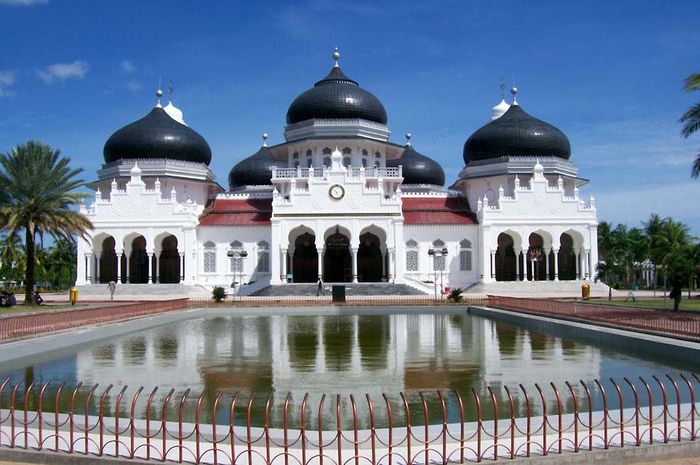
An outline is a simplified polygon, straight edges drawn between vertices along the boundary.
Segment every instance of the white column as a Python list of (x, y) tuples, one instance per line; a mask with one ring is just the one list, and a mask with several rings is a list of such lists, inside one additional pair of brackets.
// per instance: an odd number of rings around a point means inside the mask
[(559, 259), (558, 254), (559, 250), (557, 249), (553, 249), (554, 257), (554, 279), (555, 281), (559, 281), (558, 271), (559, 267), (558, 268), (559, 262), (558, 264)]
[(86, 252), (84, 262), (85, 264), (86, 282), (91, 284), (94, 283), (93, 256), (94, 254), (91, 252)]
[(357, 273), (357, 256), (359, 249), (360, 248), (353, 248), (351, 249), (352, 259), (352, 282), (354, 283), (358, 282)]
[(281, 249), (280, 257), (281, 261), (280, 266), (281, 264), (281, 272), (280, 277), (283, 283), (287, 283), (286, 275), (287, 277), (287, 261), (286, 259), (288, 250), (283, 248), (284, 249)]
[(515, 252), (516, 262), (516, 275), (515, 279), (516, 281), (520, 281), (520, 252), (518, 251), (513, 251)]
[(490, 255), (490, 269), (489, 271), (491, 279), (494, 280), (495, 278), (496, 273), (495, 266), (495, 259), (496, 251), (491, 250)]
[(116, 254), (117, 266), (117, 277), (116, 281), (117, 283), (121, 283), (122, 269), (121, 265), (123, 250), (121, 250)]
[(324, 250), (323, 248), (319, 248), (317, 249), (318, 259), (318, 271), (317, 269), (318, 275), (318, 279), (322, 279), (323, 275), (323, 267), (322, 269), (323, 261)]
[(95, 253), (95, 274), (94, 272), (95, 279), (95, 283), (100, 283), (100, 261), (102, 253), (101, 252), (99, 253)]
[(584, 254), (585, 258), (584, 257), (585, 260), (586, 274), (589, 280), (592, 279), (591, 266), (591, 252), (590, 250), (586, 250)]
[(387, 271), (388, 275), (387, 274), (388, 281), (394, 283), (396, 276), (396, 250), (392, 248), (393, 249), (388, 249), (389, 257), (389, 267)]
[(575, 251), (576, 279), (581, 280), (583, 275), (582, 271), (581, 262), (581, 253), (580, 249), (575, 249)]
[(148, 259), (148, 284), (154, 283), (153, 282), (153, 259), (154, 253), (147, 253)]
[(180, 271), (179, 282), (181, 283), (185, 281), (186, 274), (185, 273), (185, 265), (186, 267), (185, 260), (185, 256), (184, 252), (179, 252), (180, 267)]
[(387, 262), (390, 258), (389, 257), (389, 251), (387, 250), (386, 249), (382, 255), (382, 278), (387, 278), (387, 281), (389, 281), (387, 273)]
[(527, 281), (528, 279), (527, 275), (528, 255), (528, 250), (524, 247), (521, 252), (522, 252), (523, 262), (523, 274), (522, 281)]

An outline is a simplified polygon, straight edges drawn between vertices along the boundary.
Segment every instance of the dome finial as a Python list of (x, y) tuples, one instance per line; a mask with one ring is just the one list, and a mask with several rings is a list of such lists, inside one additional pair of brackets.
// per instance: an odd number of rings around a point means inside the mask
[(518, 88), (514, 86), (511, 89), (511, 93), (513, 97), (512, 105), (518, 105), (517, 99), (516, 97), (518, 92)]
[(412, 135), (411, 133), (407, 133), (405, 134), (406, 142), (406, 146), (410, 147), (411, 145), (410, 138), (411, 140)]
[(160, 100), (163, 95), (163, 92), (161, 88), (161, 79), (159, 76), (159, 81), (157, 90), (156, 91), (157, 102), (156, 107), (161, 107), (161, 102)]
[(263, 133), (262, 136), (263, 142), (262, 146), (265, 147), (267, 147), (267, 142), (266, 142), (268, 138), (268, 134), (267, 133)]
[(332, 57), (335, 62), (334, 68), (335, 67), (339, 67), (339, 63), (338, 62), (340, 57), (340, 53), (338, 49), (338, 47), (335, 47)]

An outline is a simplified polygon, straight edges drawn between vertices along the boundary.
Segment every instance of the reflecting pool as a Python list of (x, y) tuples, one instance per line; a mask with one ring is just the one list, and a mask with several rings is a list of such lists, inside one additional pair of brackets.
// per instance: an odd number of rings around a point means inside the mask
[[(132, 394), (140, 385), (146, 388), (136, 407), (137, 416), (145, 416), (145, 399), (155, 385), (162, 387), (154, 396), (154, 405), (160, 405), (171, 387), (176, 389), (171, 402), (178, 403), (182, 393), (189, 387), (186, 416), (191, 420), (198, 395), (205, 392), (203, 405), (211, 405), (218, 391), (224, 395), (216, 420), (228, 423), (227, 402), (237, 393), (245, 406), (252, 392), (257, 393), (254, 420), (262, 424), (265, 398), (272, 393), (271, 423), (280, 425), (285, 395), (291, 393), (290, 424), (297, 425), (301, 400), (309, 392), (309, 412), (316, 413), (322, 394), (330, 395), (323, 406), (329, 429), (335, 428), (335, 395), (340, 393), (343, 424), (351, 423), (349, 395), (357, 402), (361, 426), (368, 426), (366, 393), (375, 401), (378, 427), (387, 420), (384, 392), (394, 411), (396, 423), (406, 420), (399, 392), (416, 405), (420, 391), (425, 392), (432, 419), (439, 420), (442, 409), (436, 391), (445, 391), (449, 421), (459, 420), (454, 390), (463, 395), (467, 420), (475, 418), (473, 390), (485, 398), (484, 417), (492, 415), (487, 389), (490, 385), (499, 402), (499, 409), (508, 409), (503, 386), (509, 386), (517, 413), (524, 414), (524, 399), (520, 383), (536, 398), (535, 382), (546, 391), (548, 408), (555, 402), (549, 382), (565, 390), (565, 381), (571, 382), (645, 377), (690, 371), (698, 367), (669, 366), (664, 360), (640, 353), (622, 352), (548, 334), (543, 334), (494, 320), (466, 314), (395, 314), (387, 315), (317, 316), (234, 316), (191, 319), (80, 347), (69, 353), (47, 354), (42, 361), (26, 366), (0, 366), (0, 372), (16, 381), (74, 385), (81, 380), (87, 386), (98, 383), (103, 387), (113, 383), (113, 391), (105, 397), (108, 411), (116, 409), (117, 393), (126, 385)], [(118, 410), (128, 413), (130, 398), (128, 393)], [(203, 408), (202, 420), (211, 420), (211, 408)], [(91, 410), (99, 408), (97, 395), (88, 402)], [(421, 404), (410, 415), (423, 416)], [(3, 409), (9, 401), (3, 393)], [(535, 401), (533, 411), (542, 410)], [(239, 407), (235, 415), (244, 414)]]

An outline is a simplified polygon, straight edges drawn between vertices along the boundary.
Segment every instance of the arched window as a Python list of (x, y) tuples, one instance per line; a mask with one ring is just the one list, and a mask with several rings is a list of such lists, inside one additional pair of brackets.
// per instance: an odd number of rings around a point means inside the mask
[[(443, 271), (445, 270), (446, 258), (443, 254), (436, 254), (433, 256), (434, 262), (434, 270)], [(445, 248), (445, 244), (442, 240), (438, 239), (433, 242), (432, 246), (435, 251)]]
[(376, 160), (374, 165), (376, 168), (380, 168), (380, 161), (378, 160)]
[(311, 168), (312, 166), (312, 160), (313, 159), (309, 158), (307, 160), (307, 168)]
[(331, 165), (331, 158), (329, 157), (325, 157), (323, 160), (323, 164), (324, 166), (329, 168)]
[(293, 158), (296, 159), (300, 158), (299, 157), (299, 153), (298, 152), (294, 152), (293, 154)]
[(470, 241), (465, 239), (460, 242), (460, 271), (472, 271), (472, 245)]
[(361, 152), (363, 156), (367, 156), (368, 155), (368, 151), (366, 149), (362, 149), (362, 152)]
[(231, 261), (231, 265), (230, 271), (236, 273), (243, 273), (243, 260), (240, 253), (244, 251), (242, 243), (236, 240), (230, 243), (230, 248), (233, 253), (230, 259)]
[(216, 272), (216, 245), (211, 241), (207, 241), (204, 245), (203, 261), (204, 263), (204, 273), (212, 273)]
[(418, 256), (418, 246), (417, 242), (412, 239), (406, 242), (406, 271), (419, 271)]
[(344, 157), (343, 160), (343, 166), (345, 167), (349, 167), (351, 164), (351, 158), (349, 157)]
[(362, 165), (365, 169), (367, 166), (367, 160), (368, 159), (364, 158), (362, 160)]
[(299, 167), (299, 163), (297, 160), (294, 164), (294, 168), (298, 168)]
[(342, 151), (342, 152), (344, 155), (348, 155), (352, 153), (351, 149), (347, 147), (345, 147)]
[(375, 158), (381, 158), (381, 154), (378, 150), (376, 153), (375, 151)]
[(323, 149), (322, 152), (324, 155), (328, 155), (332, 154), (332, 150), (328, 147), (327, 147)]
[(258, 249), (257, 254), (257, 272), (264, 273), (270, 272), (270, 265), (269, 244), (265, 241), (260, 241), (257, 245)]
[(313, 152), (312, 151), (311, 149), (307, 149), (306, 154), (307, 157), (311, 157)]

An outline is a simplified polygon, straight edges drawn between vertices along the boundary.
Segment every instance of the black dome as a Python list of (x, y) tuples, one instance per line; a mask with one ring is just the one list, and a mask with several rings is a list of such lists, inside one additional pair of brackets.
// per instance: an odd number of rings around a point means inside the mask
[(554, 156), (565, 159), (570, 159), (570, 142), (564, 133), (552, 125), (531, 116), (515, 103), (499, 118), (487, 124), (471, 135), (464, 145), (463, 156), (465, 164), (474, 161), (496, 158), (503, 156)]
[(387, 117), (386, 112), (382, 104), (374, 95), (360, 87), (357, 83), (346, 76), (338, 66), (334, 66), (326, 77), (316, 83), (314, 87), (301, 94), (293, 101), (288, 110), (286, 120), (288, 125), (315, 118), (320, 119), (332, 119), (359, 118), (387, 125)]
[(229, 189), (232, 190), (237, 187), (255, 185), (271, 185), (271, 178), (272, 174), (270, 169), (275, 163), (267, 146), (262, 146), (259, 151), (236, 164), (229, 173)]
[(106, 142), (103, 151), (105, 162), (109, 163), (121, 159), (159, 159), (163, 158), (209, 164), (211, 160), (211, 150), (205, 139), (197, 132), (171, 118), (161, 107), (155, 107), (152, 111), (142, 118), (114, 132)]
[(437, 162), (426, 156), (414, 150), (411, 145), (407, 145), (401, 157), (397, 159), (387, 160), (386, 167), (397, 167), (402, 164), (403, 184), (426, 184), (443, 186), (445, 182), (445, 175), (443, 169)]

